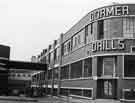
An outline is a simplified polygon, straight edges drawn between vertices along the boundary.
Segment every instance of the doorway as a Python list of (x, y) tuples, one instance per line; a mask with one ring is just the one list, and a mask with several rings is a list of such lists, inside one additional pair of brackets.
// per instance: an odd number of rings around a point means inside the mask
[(104, 79), (100, 79), (98, 80), (97, 81), (97, 98), (113, 99), (117, 97), (117, 84), (116, 80), (112, 79), (114, 80), (110, 79), (106, 79), (102, 80)]

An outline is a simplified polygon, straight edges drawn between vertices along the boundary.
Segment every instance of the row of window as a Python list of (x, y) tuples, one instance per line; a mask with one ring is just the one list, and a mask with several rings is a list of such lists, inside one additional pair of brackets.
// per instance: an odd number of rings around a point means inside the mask
[(54, 50), (55, 51), (50, 52), (46, 58), (46, 61), (48, 61), (48, 63), (52, 63), (53, 61), (56, 62), (60, 59), (60, 47), (59, 47)]
[[(131, 38), (135, 37), (135, 18), (133, 17), (126, 17), (124, 18), (116, 18), (104, 20), (101, 20), (99, 21), (86, 26), (86, 27), (81, 30), (63, 44), (63, 55), (66, 55), (72, 51), (76, 50), (78, 48), (82, 47), (83, 45), (93, 41), (93, 40), (108, 39), (120, 37), (124, 37)], [(96, 35), (98, 36), (95, 36)]]
[[(91, 77), (92, 75), (92, 58), (88, 58), (84, 60), (83, 60), (67, 65), (63, 67), (61, 67), (60, 74), (61, 81), (63, 79), (70, 79), (86, 77)], [(97, 76), (103, 76), (116, 77), (118, 76), (117, 69), (118, 65), (117, 61), (117, 57), (115, 56), (109, 56), (107, 57), (97, 57)], [(124, 59), (124, 76), (127, 77), (135, 77), (135, 56), (125, 56)], [(59, 71), (58, 73), (58, 68), (55, 68), (48, 71), (48, 78), (49, 80), (52, 79), (52, 74), (54, 79), (58, 79)]]
[[(76, 88), (78, 89), (66, 88), (60, 88), (60, 95), (63, 96), (75, 96), (75, 97), (79, 96), (83, 97), (92, 98), (93, 94), (93, 89), (80, 89)], [(57, 96), (57, 88), (54, 88), (53, 91), (53, 95)], [(48, 94), (51, 94), (52, 93), (51, 88), (48, 88)]]
[(12, 73), (11, 72), (10, 77), (31, 77), (31, 74), (27, 74), (19, 73)]

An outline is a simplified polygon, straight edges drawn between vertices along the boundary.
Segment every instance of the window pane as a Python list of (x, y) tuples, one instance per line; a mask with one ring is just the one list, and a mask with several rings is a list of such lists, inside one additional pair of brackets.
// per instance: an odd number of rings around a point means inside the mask
[(61, 79), (69, 79), (69, 65), (68, 65), (66, 66), (65, 66), (61, 68), (61, 73), (60, 71), (61, 75), (60, 73), (61, 76)]
[(110, 57), (106, 58), (103, 58), (103, 65), (104, 69), (103, 67), (104, 71), (104, 75), (111, 75), (112, 77), (113, 74), (115, 62), (114, 63), (114, 58)]
[(82, 96), (82, 90), (80, 89), (70, 89), (70, 95), (77, 95)]
[(128, 77), (135, 77), (135, 56), (125, 56), (124, 61), (124, 75)]
[(88, 97), (92, 97), (92, 90), (83, 90), (83, 96)]
[(88, 77), (92, 76), (92, 60), (93, 59), (89, 58), (85, 60), (84, 63), (84, 77)]
[(71, 78), (78, 78), (82, 77), (82, 61), (81, 61), (71, 64)]
[(69, 92), (69, 90), (64, 88), (61, 88), (60, 90), (60, 94), (64, 96), (68, 96)]
[(123, 91), (124, 95), (124, 99), (135, 100), (135, 91), (132, 89), (128, 90), (130, 91)]

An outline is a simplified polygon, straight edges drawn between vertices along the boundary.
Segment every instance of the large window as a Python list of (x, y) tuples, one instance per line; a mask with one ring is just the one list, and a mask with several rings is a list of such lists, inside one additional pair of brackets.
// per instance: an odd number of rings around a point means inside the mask
[(64, 45), (64, 55), (67, 55), (71, 50), (71, 40), (69, 40), (65, 42)]
[(124, 59), (124, 76), (127, 77), (135, 77), (135, 56), (125, 56)]
[(54, 52), (54, 58), (55, 62), (58, 62), (60, 55), (60, 48), (59, 47), (55, 49)]
[(70, 95), (77, 95), (82, 96), (82, 89), (70, 89)]
[(84, 36), (85, 30), (84, 29), (78, 32), (78, 33), (73, 36), (73, 39), (72, 46), (74, 50), (81, 47), (84, 43)]
[(122, 19), (120, 18), (111, 18), (113, 19), (108, 19), (104, 20), (104, 39), (109, 39), (113, 38), (122, 37)]
[(104, 38), (104, 22), (105, 21), (102, 20), (98, 21), (98, 30), (97, 39), (99, 40)]
[(54, 68), (53, 71), (53, 77), (56, 81), (58, 78), (58, 71), (59, 73), (58, 68)]
[(71, 73), (70, 71), (71, 77), (70, 76), (71, 80), (73, 78), (78, 78), (82, 77), (82, 61), (81, 61), (71, 64)]
[(69, 96), (83, 98), (87, 98), (85, 97), (89, 98), (92, 98), (93, 97), (92, 93), (93, 95), (93, 89), (91, 88), (81, 88), (71, 87), (67, 88), (69, 87), (65, 88), (60, 88), (60, 94), (64, 96)]
[(133, 38), (133, 34), (135, 37), (135, 17), (126, 17), (128, 18), (123, 18), (123, 33), (124, 37)]
[(69, 65), (62, 67), (60, 73), (61, 79), (69, 79)]
[(48, 71), (48, 80), (52, 80), (52, 69), (51, 69), (49, 70)]
[(131, 100), (135, 100), (135, 89), (123, 89), (122, 93), (123, 95), (122, 94), (122, 99)]
[(85, 28), (85, 44), (89, 43), (88, 42), (89, 37), (88, 36), (88, 24)]
[(104, 57), (103, 60), (103, 76), (114, 76), (115, 74), (115, 57)]
[(90, 58), (86, 59), (84, 61), (84, 75), (83, 73), (84, 77), (88, 77), (92, 76), (92, 59)]
[(69, 89), (65, 88), (60, 88), (60, 95), (67, 96), (69, 95)]

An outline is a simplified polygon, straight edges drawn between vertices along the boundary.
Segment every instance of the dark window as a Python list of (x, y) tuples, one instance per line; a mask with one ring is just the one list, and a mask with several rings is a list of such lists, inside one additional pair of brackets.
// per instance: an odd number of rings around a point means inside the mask
[(57, 96), (57, 88), (54, 88), (53, 91), (53, 96)]
[(69, 79), (69, 65), (62, 67), (61, 69), (60, 76), (61, 74), (61, 79)]
[(105, 21), (102, 20), (98, 21), (98, 35), (97, 39), (99, 40), (104, 38), (104, 22)]
[(19, 77), (22, 75), (18, 74), (16, 75)]
[(131, 52), (134, 52), (135, 54), (135, 47), (131, 47)]
[(57, 58), (57, 54), (56, 56), (57, 52), (57, 49), (55, 49), (54, 52), (54, 62)]
[(87, 89), (83, 90), (83, 96), (86, 97), (92, 97), (92, 90), (85, 90)]
[(60, 91), (60, 95), (67, 96), (69, 95), (69, 90), (65, 88), (61, 88)]
[(123, 90), (123, 95), (124, 99), (133, 100), (135, 100), (135, 90), (133, 89), (127, 89)]
[(84, 77), (88, 77), (92, 76), (92, 59), (90, 58), (86, 59), (84, 61)]
[(53, 78), (57, 80), (58, 78), (58, 68), (54, 68), (56, 69), (53, 69)]
[(85, 26), (85, 44), (89, 43), (88, 42), (88, 26), (89, 25)]
[(125, 56), (124, 59), (124, 76), (129, 77), (135, 77), (135, 56)]
[(93, 23), (91, 23), (90, 26), (91, 26), (91, 30), (90, 31), (92, 35), (93, 32)]
[(50, 70), (48, 70), (48, 80), (51, 80), (52, 78), (52, 69)]
[(70, 95), (75, 95), (82, 96), (82, 89), (70, 89)]
[(31, 77), (30, 73), (29, 75), (28, 73), (28, 77)]
[(71, 64), (71, 77), (69, 78), (78, 78), (82, 77), (82, 61), (81, 61)]
[(49, 64), (51, 59), (51, 54), (49, 53), (48, 60)]

